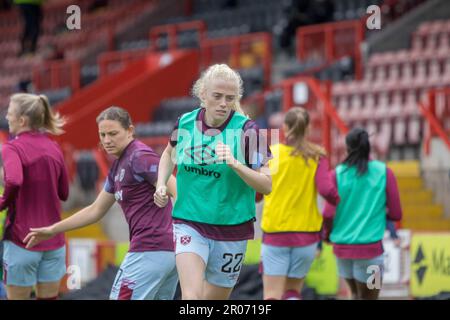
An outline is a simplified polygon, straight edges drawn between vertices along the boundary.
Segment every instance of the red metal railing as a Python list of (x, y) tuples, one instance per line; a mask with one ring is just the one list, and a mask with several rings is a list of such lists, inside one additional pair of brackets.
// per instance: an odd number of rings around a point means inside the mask
[(109, 74), (117, 72), (123, 69), (126, 65), (126, 64), (140, 59), (152, 52), (148, 49), (140, 49), (142, 50), (124, 51), (115, 51), (105, 52), (99, 55), (98, 60), (99, 74), (99, 78), (100, 78)]
[(98, 59), (99, 73), (99, 77), (104, 76), (119, 71), (129, 63), (145, 57), (149, 53), (158, 51), (157, 42), (158, 37), (163, 34), (167, 34), (169, 43), (168, 50), (174, 50), (178, 49), (178, 45), (177, 38), (180, 32), (191, 30), (197, 30), (199, 37), (199, 45), (204, 40), (206, 33), (206, 25), (203, 21), (195, 20), (196, 21), (185, 22), (177, 24), (173, 24), (161, 25), (151, 28), (149, 33), (150, 41), (150, 47), (144, 49), (128, 51), (111, 51), (100, 54)]
[[(107, 50), (111, 51), (115, 49), (115, 35), (119, 30), (122, 25), (119, 18), (127, 17), (129, 20), (136, 12), (140, 12), (145, 8), (150, 7), (155, 8), (158, 2), (157, 0), (151, 1), (142, 0), (135, 1), (125, 6), (122, 4), (119, 6), (112, 4), (113, 9), (104, 11), (102, 15), (89, 14), (84, 18), (83, 23), (90, 26), (90, 31), (95, 29), (95, 33), (87, 31), (80, 33), (69, 34), (62, 38), (57, 39), (58, 43), (66, 49), (71, 48), (76, 49), (75, 58), (70, 60), (77, 60), (79, 57), (78, 51), (89, 52), (89, 50), (99, 45), (102, 46), (101, 50)], [(34, 84), (38, 90), (57, 89), (66, 86), (71, 88), (74, 93), (80, 88), (81, 76), (80, 62), (66, 61), (57, 62), (50, 62), (42, 66), (38, 66), (33, 69), (33, 81), (38, 81)], [(76, 4), (81, 6), (83, 13), (92, 2), (91, 0), (83, 0)], [(55, 9), (54, 15), (56, 9), (65, 11), (67, 4), (62, 3), (51, 7)], [(71, 77), (70, 81), (60, 79)], [(72, 68), (76, 63), (76, 69)]]
[[(245, 99), (242, 103), (245, 108), (253, 104), (257, 106), (260, 115), (263, 111), (266, 96), (276, 90), (282, 90), (281, 110), (284, 112), (288, 111), (292, 106), (300, 105), (309, 111), (311, 118), (311, 122), (310, 139), (317, 143), (321, 143), (325, 148), (330, 156), (329, 158), (332, 163), (336, 164), (340, 156), (336, 151), (336, 147), (333, 143), (337, 137), (343, 137), (350, 130), (337, 113), (331, 102), (331, 87), (329, 82), (323, 82), (311, 77), (300, 76), (286, 79), (278, 84), (263, 92)], [(306, 89), (302, 92), (306, 95), (304, 101), (300, 102), (296, 102), (294, 98), (294, 93), (296, 85), (304, 85)]]
[(430, 147), (431, 139), (438, 136), (447, 146), (450, 151), (450, 88), (440, 88), (438, 89), (431, 89), (428, 93), (428, 105), (423, 102), (419, 102), (419, 108), (426, 121), (426, 132), (424, 138), (424, 152), (428, 155), (430, 151)]
[(221, 38), (204, 40), (201, 45), (202, 63), (202, 70), (213, 63), (228, 63), (230, 67), (238, 69), (243, 68), (248, 68), (259, 65), (262, 65), (264, 72), (264, 88), (269, 88), (271, 81), (272, 51), (272, 36), (268, 33), (253, 33), (236, 36)]
[[(244, 35), (213, 39), (203, 39), (200, 44), (201, 58), (201, 69), (205, 69), (208, 66), (214, 63), (226, 63), (235, 69), (248, 68), (261, 65), (264, 73), (264, 88), (270, 87), (271, 77), (272, 55), (271, 49), (272, 47), (272, 39), (270, 34), (266, 33), (253, 33)], [(117, 51), (107, 52), (100, 55), (98, 61), (100, 77), (120, 70), (125, 64), (141, 58), (150, 53), (156, 51), (153, 45), (151, 49), (146, 49), (124, 52)], [(176, 39), (176, 33), (172, 30), (177, 30), (177, 25), (170, 25), (155, 28), (153, 32), (156, 35), (163, 31), (167, 31), (167, 27), (171, 30), (172, 38)], [(178, 30), (183, 30), (190, 25), (186, 24)], [(169, 48), (176, 46), (172, 44)], [(195, 23), (189, 27), (195, 26)]]
[[(330, 95), (330, 82), (320, 82), (319, 80), (309, 77), (300, 76), (284, 80), (280, 85), (283, 90), (283, 103), (282, 108), (285, 112), (290, 108), (296, 104), (294, 100), (294, 94), (295, 86), (300, 85), (306, 86), (307, 90), (307, 101), (302, 105), (309, 110), (315, 110), (318, 114), (317, 122), (311, 124), (312, 130), (321, 130), (321, 140), (329, 155), (335, 155), (333, 143), (332, 127), (335, 126), (338, 134), (345, 135), (349, 129), (339, 116), (331, 102)], [(321, 129), (313, 127), (319, 123)], [(333, 160), (332, 162), (337, 162)]]
[[(269, 88), (271, 80), (272, 50), (272, 36), (268, 33), (258, 33), (214, 39), (205, 39), (206, 26), (203, 20), (177, 24), (157, 26), (150, 30), (151, 45), (149, 49), (136, 50), (127, 52), (113, 51), (103, 53), (98, 57), (99, 77), (121, 70), (125, 64), (141, 58), (151, 52), (156, 52), (156, 40), (159, 35), (167, 33), (169, 37), (169, 51), (178, 48), (177, 37), (179, 32), (193, 29), (199, 31), (200, 48), (202, 59), (202, 69), (214, 63), (227, 63), (235, 69), (248, 68), (261, 65), (264, 73), (264, 87)], [(33, 70), (33, 80), (38, 90), (58, 88), (69, 86), (74, 93), (80, 89), (81, 74), (79, 61), (48, 62), (48, 63)], [(108, 43), (112, 45), (113, 32), (110, 30)]]
[(207, 28), (205, 22), (200, 20), (195, 20), (193, 21), (186, 22), (175, 24), (169, 24), (156, 26), (151, 28), (149, 33), (149, 37), (151, 49), (155, 51), (158, 50), (157, 45), (157, 41), (159, 36), (166, 34), (168, 39), (168, 50), (174, 50), (179, 48), (177, 40), (179, 33), (190, 30), (197, 30), (199, 39), (199, 44), (204, 40), (206, 36), (206, 32)]
[(330, 63), (344, 56), (350, 56), (354, 58), (355, 62), (355, 75), (356, 79), (362, 79), (362, 62), (360, 46), (364, 38), (364, 24), (362, 20), (353, 20), (351, 21), (345, 21), (313, 25), (298, 28), (296, 34), (296, 46), (297, 58), (302, 61), (310, 60), (314, 60), (321, 64), (325, 64)]
[(53, 61), (45, 62), (44, 64), (33, 69), (33, 82), (37, 90), (43, 90), (57, 88), (70, 87), (74, 93), (80, 89), (80, 62), (76, 60), (71, 61)]

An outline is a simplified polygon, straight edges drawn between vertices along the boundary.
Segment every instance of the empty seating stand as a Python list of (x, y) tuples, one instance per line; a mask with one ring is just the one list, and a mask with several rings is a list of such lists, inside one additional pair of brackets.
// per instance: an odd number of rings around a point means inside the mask
[(244, 88), (243, 97), (246, 97), (257, 91), (260, 91), (264, 89), (264, 72), (263, 67), (256, 67), (252, 68), (238, 70), (241, 77), (243, 81)]
[(156, 110), (153, 116), (153, 121), (148, 123), (140, 123), (136, 125), (136, 135), (139, 137), (148, 137), (167, 136), (171, 133), (178, 118), (178, 117), (187, 112), (189, 112), (199, 107), (199, 102), (196, 98), (186, 97), (181, 98), (175, 98), (164, 100)]
[(419, 145), (423, 132), (423, 125), (417, 103), (426, 99), (426, 93), (429, 89), (450, 86), (450, 48), (449, 43), (450, 31), (450, 20), (447, 21), (427, 22), (421, 25), (413, 35), (412, 39), (412, 49), (372, 54), (366, 66), (364, 79), (360, 81), (340, 82), (335, 83), (332, 90), (332, 98), (342, 119), (351, 126), (360, 125), (371, 128), (377, 142), (387, 151), (389, 144), (398, 145)]
[(380, 5), (382, 1), (380, 0), (372, 0), (368, 1), (364, 0), (338, 0), (334, 2), (335, 7), (334, 16), (334, 20), (336, 21), (357, 19), (363, 16), (366, 12), (367, 7), (370, 5)]
[(271, 31), (274, 25), (283, 18), (283, 9), (278, 0), (242, 0), (236, 1), (235, 5), (227, 4), (227, 1), (193, 0), (193, 14), (189, 17), (178, 17), (169, 19), (167, 23), (177, 23), (190, 20), (203, 20), (207, 25), (207, 34), (208, 38), (214, 38), (223, 37), (254, 32)]
[(191, 97), (183, 97), (181, 98), (175, 98), (169, 99), (162, 101), (158, 109), (157, 108), (153, 117), (154, 121), (172, 121), (174, 124), (178, 117), (184, 113), (189, 112), (200, 106), (198, 99)]
[(99, 177), (99, 170), (93, 154), (91, 151), (79, 151), (76, 162), (77, 171), (77, 175), (81, 186), (85, 191), (90, 191), (95, 190), (96, 184)]
[(322, 62), (311, 60), (313, 61), (307, 61), (302, 63), (297, 61), (288, 69), (283, 72), (283, 78), (288, 78), (293, 77), (299, 75), (312, 75), (321, 80), (328, 80), (335, 81), (349, 80), (354, 78), (354, 59), (348, 56), (347, 56), (340, 59), (331, 65), (324, 67)]
[[(40, 57), (43, 49), (50, 45), (63, 49), (65, 59), (82, 59), (96, 48), (102, 45), (106, 50), (108, 43), (108, 34), (113, 27), (115, 32), (123, 31), (131, 21), (135, 20), (137, 15), (154, 6), (154, 1), (140, 0), (123, 1), (119, 0), (109, 0), (106, 6), (97, 10), (93, 8), (95, 0), (83, 0), (76, 3), (83, 13), (82, 26), (81, 32), (75, 30), (68, 32), (65, 22), (67, 18), (66, 8), (74, 3), (69, 0), (46, 1), (43, 6), (43, 14), (45, 18), (42, 22), (42, 33), (39, 37), (37, 55), (31, 58), (18, 58), (20, 43), (19, 39), (23, 28), (19, 10), (14, 7), (9, 11), (1, 13), (0, 24), (0, 55), (2, 59), (0, 63), (0, 98), (18, 91), (17, 85), (20, 81), (31, 80), (33, 68), (44, 60)], [(81, 70), (82, 78), (82, 84), (87, 84), (93, 81), (95, 77), (92, 70)], [(0, 100), (0, 106), (6, 105), (6, 101)], [(49, 87), (39, 89), (49, 89)]]
[(364, 16), (368, 7), (372, 5), (376, 5), (380, 7), (383, 15), (383, 21), (391, 21), (397, 18), (426, 0), (334, 0), (334, 12), (333, 16), (335, 21), (358, 19)]
[(54, 106), (60, 102), (63, 101), (69, 97), (70, 97), (71, 93), (71, 88), (67, 87), (63, 88), (43, 91), (41, 93), (47, 96), (51, 105)]

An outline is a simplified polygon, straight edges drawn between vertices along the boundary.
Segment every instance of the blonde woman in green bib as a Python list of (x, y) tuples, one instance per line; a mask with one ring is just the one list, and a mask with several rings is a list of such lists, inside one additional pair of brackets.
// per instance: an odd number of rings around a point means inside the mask
[(242, 80), (239, 74), (225, 64), (216, 64), (208, 68), (194, 85), (193, 93), (201, 102), (201, 107), (180, 117), (160, 161), (157, 188), (154, 196), (156, 205), (165, 206), (168, 202), (166, 182), (177, 164), (177, 188), (178, 196), (173, 209), (174, 233), (176, 240), (176, 262), (183, 299), (228, 299), (231, 292), (238, 279), (245, 253), (247, 240), (254, 238), (255, 204), (255, 191), (264, 194), (271, 193), (271, 179), (267, 164), (271, 155), (267, 143), (259, 139), (259, 129), (254, 121), (247, 118), (241, 111), (240, 102), (242, 95)]

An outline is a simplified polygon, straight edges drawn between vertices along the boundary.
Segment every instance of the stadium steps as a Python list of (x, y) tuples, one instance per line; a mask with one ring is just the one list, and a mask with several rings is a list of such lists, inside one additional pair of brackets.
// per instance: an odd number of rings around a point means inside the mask
[(383, 32), (379, 32), (367, 40), (367, 49), (370, 53), (391, 51), (403, 49), (410, 47), (410, 36), (418, 27), (422, 22), (435, 20), (448, 19), (450, 12), (450, 7), (448, 4), (448, 0), (428, 0), (419, 5), (414, 9), (406, 13), (396, 21), (386, 27), (382, 27)]
[(442, 205), (435, 203), (433, 199), (433, 192), (427, 189), (421, 176), (419, 161), (407, 160), (409, 161), (394, 161), (387, 164), (393, 171), (397, 179), (403, 212), (402, 227), (416, 231), (450, 231), (450, 219), (444, 218), (444, 210)]
[[(97, 222), (97, 223), (84, 227), (80, 229), (73, 230), (65, 233), (67, 239), (74, 238), (89, 238), (99, 240), (108, 240), (107, 236), (103, 230), (100, 222)], [(69, 217), (79, 209), (71, 211), (65, 212), (63, 213), (61, 219), (65, 219)]]

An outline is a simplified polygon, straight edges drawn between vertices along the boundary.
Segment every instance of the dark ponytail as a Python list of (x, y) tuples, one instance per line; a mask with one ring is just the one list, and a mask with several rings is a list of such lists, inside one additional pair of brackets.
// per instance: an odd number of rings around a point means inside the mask
[(368, 132), (361, 128), (354, 128), (346, 135), (347, 156), (343, 163), (350, 167), (355, 166), (357, 167), (358, 175), (362, 175), (367, 172), (368, 168), (368, 164), (370, 152), (371, 149)]

